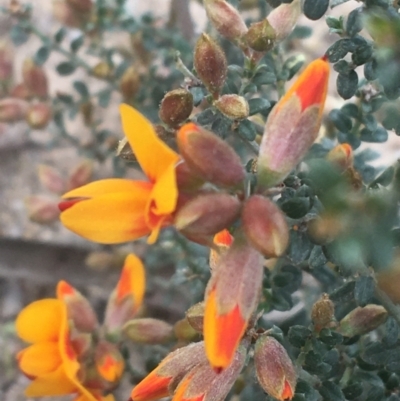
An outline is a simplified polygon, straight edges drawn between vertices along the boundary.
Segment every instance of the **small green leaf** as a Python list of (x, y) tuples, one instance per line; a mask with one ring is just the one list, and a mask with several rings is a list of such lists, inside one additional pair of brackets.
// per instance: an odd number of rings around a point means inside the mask
[(310, 199), (306, 197), (294, 197), (282, 203), (281, 206), (282, 211), (289, 217), (294, 219), (298, 219), (305, 216), (310, 209)]
[(345, 401), (345, 398), (339, 386), (335, 383), (331, 381), (324, 381), (322, 387), (319, 388), (319, 391), (325, 401)]
[(80, 49), (84, 42), (84, 35), (81, 35), (75, 39), (71, 42), (70, 47), (71, 51), (75, 53), (76, 52)]
[(315, 269), (324, 266), (327, 262), (328, 261), (325, 255), (321, 246), (314, 246), (310, 254), (309, 260), (309, 264), (312, 269)]
[(329, 47), (326, 53), (327, 56), (330, 62), (334, 63), (338, 61), (347, 55), (347, 53), (351, 50), (353, 46), (350, 39), (346, 38), (337, 41)]
[(264, 71), (256, 74), (252, 81), (254, 85), (258, 86), (266, 84), (272, 84), (276, 83), (276, 76), (274, 72), (272, 71)]
[(19, 46), (25, 43), (29, 38), (29, 32), (23, 27), (19, 24), (17, 24), (13, 26), (12, 27), (9, 34), (12, 41), (15, 46)]
[(249, 114), (252, 115), (265, 112), (271, 107), (269, 100), (262, 98), (258, 98), (254, 99), (250, 99), (248, 102), (249, 106)]
[(250, 120), (246, 119), (242, 121), (241, 121), (238, 128), (238, 132), (241, 137), (249, 141), (254, 141), (257, 133), (254, 125)]
[(329, 6), (329, 0), (305, 0), (303, 4), (303, 11), (305, 16), (311, 20), (317, 20), (321, 18), (326, 12)]
[(357, 280), (355, 285), (354, 296), (356, 301), (358, 305), (363, 307), (368, 304), (371, 300), (374, 294), (375, 287), (375, 283), (372, 277), (368, 276), (362, 276)]
[(363, 392), (363, 386), (359, 383), (354, 383), (347, 386), (342, 390), (344, 395), (348, 400), (352, 400), (360, 396)]
[(340, 110), (336, 109), (334, 109), (329, 113), (329, 117), (332, 122), (333, 122), (335, 126), (339, 131), (346, 132), (350, 131), (352, 128), (352, 122), (350, 118), (344, 113)]
[(345, 60), (340, 60), (336, 63), (335, 63), (333, 67), (336, 72), (344, 74), (348, 74), (350, 73), (352, 69), (352, 64)]
[(213, 122), (211, 126), (211, 131), (213, 132), (222, 138), (226, 138), (228, 136), (228, 132), (230, 132), (230, 129), (232, 124), (231, 120), (221, 115), (220, 114)]
[(389, 316), (386, 322), (385, 327), (385, 335), (383, 339), (383, 342), (389, 347), (395, 345), (398, 339), (399, 335), (399, 326), (397, 322), (395, 321), (393, 317)]
[(34, 59), (34, 60), (37, 65), (42, 66), (47, 60), (48, 59), (51, 52), (51, 50), (50, 48), (46, 46), (42, 46), (42, 48), (41, 46), (35, 54)]
[(358, 8), (351, 11), (348, 17), (346, 25), (346, 30), (349, 36), (353, 36), (360, 32), (363, 26), (362, 25), (362, 19), (361, 19), (363, 7)]
[(74, 81), (73, 84), (73, 86), (78, 93), (79, 93), (81, 97), (86, 98), (89, 96), (89, 91), (86, 84), (82, 81)]
[(366, 63), (366, 62), (370, 60), (373, 54), (373, 49), (371, 44), (367, 42), (366, 43), (359, 45), (355, 50), (352, 55), (352, 60), (354, 64), (358, 65), (362, 65)]
[(331, 28), (337, 30), (343, 30), (343, 17), (341, 16), (338, 18), (331, 16), (326, 16), (326, 22), (329, 28)]
[(65, 37), (66, 33), (66, 29), (63, 27), (59, 29), (54, 36), (54, 39), (56, 43), (60, 43)]
[(98, 102), (99, 106), (103, 108), (107, 108), (111, 99), (112, 90), (108, 89), (106, 89), (101, 92), (98, 97)]
[(197, 123), (202, 126), (204, 126), (212, 123), (216, 118), (216, 114), (209, 108), (204, 110), (201, 113), (197, 114)]
[(378, 143), (382, 143), (386, 142), (388, 138), (388, 134), (386, 130), (382, 127), (378, 127), (373, 131), (371, 131), (366, 128), (363, 128), (360, 133), (360, 139), (364, 142)]
[(297, 348), (300, 348), (304, 346), (307, 340), (311, 335), (311, 330), (310, 330), (306, 327), (298, 325), (290, 327), (288, 334), (288, 339), (291, 344)]
[(75, 65), (70, 62), (60, 62), (56, 67), (57, 72), (62, 76), (66, 76), (70, 75), (75, 71), (76, 67)]
[(348, 99), (352, 97), (355, 93), (358, 87), (358, 77), (357, 73), (353, 70), (348, 74), (339, 74), (336, 82), (338, 94), (344, 99)]

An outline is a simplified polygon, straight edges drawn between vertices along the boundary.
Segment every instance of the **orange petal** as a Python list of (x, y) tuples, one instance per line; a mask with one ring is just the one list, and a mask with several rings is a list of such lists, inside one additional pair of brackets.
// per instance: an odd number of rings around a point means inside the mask
[(330, 70), (328, 61), (323, 58), (315, 60), (308, 65), (292, 86), (280, 100), (276, 106), (276, 107), (281, 108), (284, 103), (295, 94), (300, 98), (302, 108), (302, 112), (311, 105), (318, 104), (322, 113), (325, 101), (328, 85), (329, 74)]
[(39, 342), (58, 341), (60, 329), (64, 316), (65, 305), (60, 301), (56, 299), (43, 299), (30, 304), (20, 312), (16, 320), (16, 329), (18, 336), (27, 342), (34, 343)]
[(20, 369), (28, 376), (32, 376), (35, 377), (44, 375), (57, 370), (62, 363), (61, 357), (58, 348), (58, 344), (55, 342), (40, 342), (29, 347), (20, 352), (17, 357)]
[(145, 269), (143, 264), (141, 260), (137, 256), (133, 254), (129, 254), (126, 258), (116, 290), (117, 302), (121, 302), (124, 297), (129, 296), (133, 296), (135, 308), (136, 310), (141, 306), (145, 292), (146, 282)]
[(122, 375), (124, 368), (124, 363), (122, 359), (115, 358), (114, 355), (108, 354), (102, 358), (101, 363), (97, 363), (96, 367), (101, 376), (106, 380), (110, 382), (116, 382)]
[(144, 181), (131, 180), (123, 179), (105, 179), (101, 180), (95, 181), (81, 187), (72, 190), (64, 194), (63, 197), (64, 199), (73, 198), (92, 198), (97, 196), (109, 194), (111, 193), (132, 192), (142, 189), (144, 190), (152, 188), (152, 184), (148, 182)]
[(225, 229), (214, 235), (213, 243), (219, 246), (224, 246), (229, 247), (233, 242), (233, 237), (227, 229)]
[(218, 313), (218, 308), (216, 300), (216, 291), (214, 288), (209, 294), (206, 300), (204, 319), (204, 334), (205, 348), (208, 360), (215, 370), (220, 370), (226, 368), (232, 361), (236, 350), (245, 331), (247, 324), (241, 315), (238, 304), (229, 312), (222, 315)]
[(175, 164), (179, 159), (179, 155), (167, 146), (163, 141), (159, 139), (151, 123), (141, 114), (137, 110), (123, 103), (120, 108), (123, 130), (127, 138), (140, 165), (147, 176), (152, 182), (156, 182), (171, 164)]
[(193, 377), (194, 373), (188, 373), (178, 386), (176, 390), (172, 399), (172, 401), (201, 401), (205, 397), (205, 393), (199, 395), (191, 398), (185, 396), (186, 391), (188, 388), (190, 384)]
[(294, 395), (294, 392), (292, 388), (288, 382), (289, 381), (285, 380), (284, 387), (281, 396), (281, 398), (279, 399), (283, 400), (292, 399)]
[(134, 387), (131, 394), (131, 399), (134, 401), (151, 401), (163, 398), (169, 395), (169, 391), (168, 387), (172, 380), (172, 377), (159, 376), (153, 371)]
[(24, 394), (28, 397), (55, 396), (66, 395), (72, 393), (76, 391), (76, 386), (72, 381), (68, 379), (62, 366), (60, 366), (57, 370), (46, 375), (41, 376), (37, 378), (27, 387)]
[(108, 244), (128, 242), (144, 236), (150, 232), (145, 220), (145, 212), (149, 197), (150, 192), (148, 188), (144, 189), (140, 184), (135, 191), (120, 193), (112, 193), (76, 203), (61, 214), (61, 221), (68, 229), (83, 237), (96, 242)]

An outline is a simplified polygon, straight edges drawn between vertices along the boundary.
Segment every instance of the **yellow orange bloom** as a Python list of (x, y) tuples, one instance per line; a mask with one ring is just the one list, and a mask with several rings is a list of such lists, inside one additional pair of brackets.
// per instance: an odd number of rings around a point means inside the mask
[(120, 107), (123, 129), (138, 161), (148, 180), (109, 179), (96, 181), (66, 193), (63, 197), (66, 201), (60, 203), (62, 223), (73, 232), (93, 241), (103, 243), (120, 243), (130, 241), (149, 234), (148, 242), (154, 244), (162, 227), (171, 223), (171, 214), (175, 211), (178, 195), (175, 168), (180, 156), (172, 150), (158, 138), (150, 122), (136, 110), (124, 104)]
[(281, 182), (302, 159), (317, 137), (320, 126), (327, 92), (329, 76), (329, 64), (324, 57), (311, 62), (288, 91), (279, 101), (269, 115), (260, 147), (258, 162), (258, 185), (263, 188), (271, 187)]

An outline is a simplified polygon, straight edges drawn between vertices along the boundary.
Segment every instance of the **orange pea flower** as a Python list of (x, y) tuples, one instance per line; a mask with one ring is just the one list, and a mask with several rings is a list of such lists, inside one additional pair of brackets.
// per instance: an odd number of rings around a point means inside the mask
[(83, 237), (96, 242), (110, 244), (131, 241), (149, 234), (148, 242), (154, 244), (162, 227), (171, 223), (171, 216), (176, 207), (178, 195), (175, 168), (180, 156), (172, 150), (158, 138), (150, 122), (137, 111), (124, 103), (120, 108), (123, 129), (138, 161), (148, 180), (108, 179), (93, 182), (68, 192), (62, 197), (67, 200), (60, 203), (61, 215), (61, 221), (70, 230)]
[(226, 228), (218, 233), (213, 237), (213, 242), (215, 246), (215, 249), (211, 248), (209, 258), (209, 262), (211, 270), (214, 270), (217, 266), (219, 262), (221, 256), (225, 254), (233, 242), (233, 237)]
[(329, 75), (329, 65), (326, 58), (320, 58), (309, 64), (285, 95), (277, 103), (268, 117), (260, 148), (258, 163), (258, 185), (263, 188), (271, 187), (282, 181), (301, 160), (318, 136), (327, 92)]

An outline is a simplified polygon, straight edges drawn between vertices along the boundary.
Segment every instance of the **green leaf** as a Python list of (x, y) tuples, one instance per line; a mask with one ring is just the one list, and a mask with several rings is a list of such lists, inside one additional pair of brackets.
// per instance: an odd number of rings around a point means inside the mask
[(289, 217), (294, 219), (298, 219), (306, 215), (310, 208), (310, 199), (307, 197), (295, 197), (282, 203), (281, 206), (282, 211)]
[(354, 297), (355, 283), (354, 281), (350, 281), (336, 289), (331, 293), (330, 294), (330, 298), (333, 302), (342, 304), (347, 303), (353, 301)]
[(354, 383), (347, 386), (342, 390), (344, 395), (348, 400), (352, 400), (360, 396), (363, 392), (363, 386), (359, 383)]
[(364, 43), (360, 45), (358, 45), (352, 55), (352, 60), (354, 64), (358, 65), (362, 65), (366, 63), (366, 62), (370, 60), (373, 54), (373, 49), (371, 44), (367, 42)]
[(232, 124), (231, 120), (221, 115), (220, 114), (213, 122), (211, 126), (211, 131), (213, 132), (222, 138), (226, 138), (227, 137), (230, 130)]
[(15, 46), (19, 46), (25, 43), (29, 38), (29, 32), (23, 27), (19, 24), (15, 24), (17, 25), (13, 25), (9, 33), (10, 37), (12, 41)]
[(215, 113), (209, 108), (204, 110), (201, 113), (197, 114), (197, 123), (202, 126), (204, 126), (212, 123), (216, 118), (217, 117)]
[(79, 93), (82, 98), (86, 98), (89, 97), (89, 91), (86, 84), (82, 81), (74, 81), (73, 84), (73, 86), (78, 93)]
[(342, 112), (343, 111), (337, 109), (333, 109), (329, 114), (329, 119), (333, 122), (335, 126), (339, 131), (346, 132), (350, 131), (352, 128), (352, 122), (350, 118), (346, 116), (346, 114)]
[(350, 39), (346, 38), (337, 41), (329, 47), (326, 53), (326, 54), (328, 58), (331, 63), (334, 63), (338, 61), (347, 55), (348, 52), (352, 50), (353, 45)]
[(290, 238), (289, 247), (287, 253), (288, 257), (294, 264), (298, 264), (308, 259), (310, 253), (313, 246), (310, 241), (306, 233), (298, 231), (292, 230), (290, 232)]
[(57, 72), (62, 76), (66, 76), (70, 75), (75, 71), (76, 67), (75, 65), (70, 62), (60, 62), (56, 67)]
[(394, 174), (395, 170), (393, 166), (390, 166), (382, 172), (378, 177), (373, 180), (369, 185), (370, 188), (378, 188), (379, 186), (380, 185), (386, 187), (391, 184), (392, 180), (393, 182)]
[(194, 106), (198, 106), (201, 103), (204, 98), (204, 94), (202, 88), (196, 87), (194, 87), (190, 89), (191, 94), (192, 92), (193, 98), (193, 102)]
[(65, 37), (66, 33), (66, 29), (63, 27), (59, 29), (54, 36), (54, 39), (56, 43), (61, 43), (61, 42)]
[(112, 91), (111, 89), (106, 89), (101, 92), (98, 97), (98, 102), (99, 106), (103, 108), (107, 108), (111, 99)]
[(357, 73), (353, 70), (348, 74), (339, 74), (336, 82), (338, 94), (344, 99), (348, 99), (352, 97), (355, 93), (358, 87), (358, 77)]
[(357, 33), (361, 31), (363, 26), (361, 17), (363, 9), (364, 8), (360, 7), (351, 11), (348, 17), (346, 25), (346, 30), (349, 36), (353, 36), (357, 34)]
[(271, 107), (269, 100), (262, 98), (258, 98), (254, 99), (250, 99), (248, 102), (249, 106), (249, 114), (252, 115), (265, 112)]
[(338, 18), (331, 16), (326, 16), (326, 22), (329, 28), (339, 31), (342, 31), (343, 29), (343, 16), (341, 16)]
[(328, 261), (325, 255), (321, 246), (314, 246), (310, 254), (309, 260), (309, 264), (312, 269), (316, 269), (325, 265)]
[(326, 12), (329, 6), (329, 0), (305, 0), (303, 4), (303, 11), (305, 16), (311, 20), (317, 20), (321, 18)]
[(254, 141), (257, 133), (254, 125), (250, 120), (246, 119), (242, 121), (241, 121), (238, 128), (238, 132), (241, 137), (249, 141)]
[(76, 52), (80, 49), (84, 42), (84, 36), (83, 34), (79, 36), (71, 42), (70, 47), (71, 51), (75, 53)]
[(253, 79), (252, 82), (254, 85), (258, 86), (266, 84), (272, 84), (276, 83), (276, 76), (274, 72), (272, 71), (262, 71), (261, 73), (257, 73)]
[(378, 127), (373, 131), (368, 130), (367, 128), (363, 128), (360, 133), (360, 139), (365, 142), (376, 143), (382, 143), (386, 142), (388, 138), (388, 134), (386, 130), (382, 127)]
[(312, 332), (306, 327), (298, 325), (290, 327), (288, 334), (288, 339), (291, 344), (296, 348), (300, 348), (304, 346), (308, 338), (311, 336)]
[(50, 48), (46, 46), (41, 46), (35, 54), (34, 59), (35, 63), (39, 66), (42, 66), (47, 60), (48, 59), (51, 52), (51, 50)]
[(390, 347), (396, 344), (399, 334), (399, 326), (397, 322), (395, 321), (393, 317), (389, 316), (386, 322), (385, 327), (385, 335), (383, 339), (384, 344), (389, 347)]
[(345, 60), (340, 60), (336, 63), (335, 63), (333, 67), (335, 71), (339, 72), (337, 73), (349, 74), (352, 70), (352, 64)]
[(368, 304), (371, 300), (374, 294), (375, 288), (375, 283), (372, 277), (368, 276), (361, 276), (356, 282), (354, 292), (354, 296), (356, 301), (358, 305), (363, 307)]
[(335, 383), (331, 381), (325, 381), (319, 389), (319, 391), (325, 401), (345, 401), (345, 398), (339, 386)]

